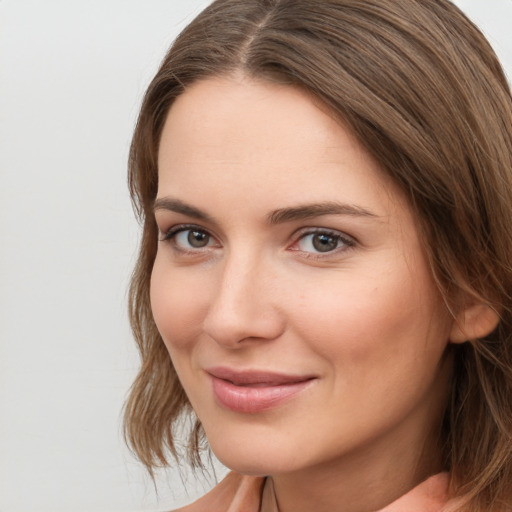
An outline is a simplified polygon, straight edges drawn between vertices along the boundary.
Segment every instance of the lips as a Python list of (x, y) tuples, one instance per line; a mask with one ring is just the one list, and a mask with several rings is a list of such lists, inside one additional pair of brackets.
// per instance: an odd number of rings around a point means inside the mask
[(315, 377), (310, 375), (290, 375), (270, 372), (252, 371), (236, 371), (232, 369), (221, 367), (217, 367), (206, 370), (211, 379), (214, 396), (219, 405), (236, 412), (247, 413), (255, 413), (267, 410), (279, 406), (310, 386)]

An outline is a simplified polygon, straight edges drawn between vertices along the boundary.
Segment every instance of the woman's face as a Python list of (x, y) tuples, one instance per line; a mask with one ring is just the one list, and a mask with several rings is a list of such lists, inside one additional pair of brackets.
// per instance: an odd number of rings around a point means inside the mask
[(204, 427), (214, 453), (229, 467), (248, 474), (281, 474), (365, 460), (407, 464), (409, 456), (417, 459), (442, 415), (451, 366), (446, 351), (452, 323), (431, 276), (410, 209), (399, 192), (356, 139), (303, 92), (295, 88), (241, 78), (216, 78), (198, 82), (177, 99), (170, 111), (163, 132), (159, 154), (159, 185), (154, 214), (161, 234), (151, 282), (151, 302), (155, 320), (188, 397)]

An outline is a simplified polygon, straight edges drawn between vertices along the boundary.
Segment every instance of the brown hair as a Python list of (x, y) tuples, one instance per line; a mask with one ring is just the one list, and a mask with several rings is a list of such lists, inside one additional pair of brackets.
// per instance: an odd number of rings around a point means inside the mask
[[(405, 193), (418, 221), (432, 273), (449, 307), (456, 309), (456, 297), (470, 296), (500, 312), (500, 322), (493, 334), (456, 347), (451, 397), (443, 425), (445, 466), (451, 473), (453, 494), (466, 497), (465, 511), (499, 510), (512, 505), (512, 101), (508, 84), (493, 50), (476, 27), (449, 0), (217, 0), (200, 14), (175, 41), (146, 92), (131, 147), (128, 181), (133, 201), (143, 227), (141, 246), (130, 289), (130, 318), (143, 362), (127, 403), (125, 413), (125, 434), (132, 448), (149, 470), (167, 464), (169, 451), (177, 458), (176, 429), (181, 417), (192, 411), (152, 317), (149, 298), (149, 285), (157, 244), (157, 230), (152, 209), (157, 190), (157, 154), (162, 127), (173, 100), (199, 79), (242, 71), (247, 76), (300, 86), (322, 101), (354, 131), (355, 135)], [(192, 461), (198, 462), (198, 449), (202, 438), (200, 425), (196, 420), (188, 446)]]

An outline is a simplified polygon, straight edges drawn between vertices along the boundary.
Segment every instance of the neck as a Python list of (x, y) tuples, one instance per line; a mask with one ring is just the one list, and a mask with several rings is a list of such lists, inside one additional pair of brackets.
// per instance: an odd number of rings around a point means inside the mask
[(442, 471), (441, 457), (436, 436), (428, 436), (429, 442), (415, 449), (418, 444), (412, 439), (391, 439), (383, 446), (367, 446), (364, 450), (344, 456), (343, 460), (335, 459), (330, 463), (291, 474), (272, 475), (273, 484), (279, 512), (332, 512), (336, 511), (351, 512), (366, 512), (378, 510), (393, 502), (430, 476)]

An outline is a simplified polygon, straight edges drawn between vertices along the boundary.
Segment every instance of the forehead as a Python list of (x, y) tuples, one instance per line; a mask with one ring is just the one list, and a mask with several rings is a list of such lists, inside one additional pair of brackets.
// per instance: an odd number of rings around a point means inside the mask
[(159, 195), (182, 193), (190, 196), (207, 186), (227, 199), (233, 194), (246, 194), (246, 199), (254, 196), (255, 190), (266, 190), (261, 204), (268, 204), (269, 208), (278, 206), (270, 202), (341, 201), (370, 201), (381, 217), (389, 214), (390, 203), (403, 202), (400, 193), (374, 159), (343, 124), (333, 118), (321, 104), (300, 88), (240, 77), (208, 78), (195, 83), (183, 94), (177, 98), (170, 110), (163, 130), (158, 158), (159, 174)]

